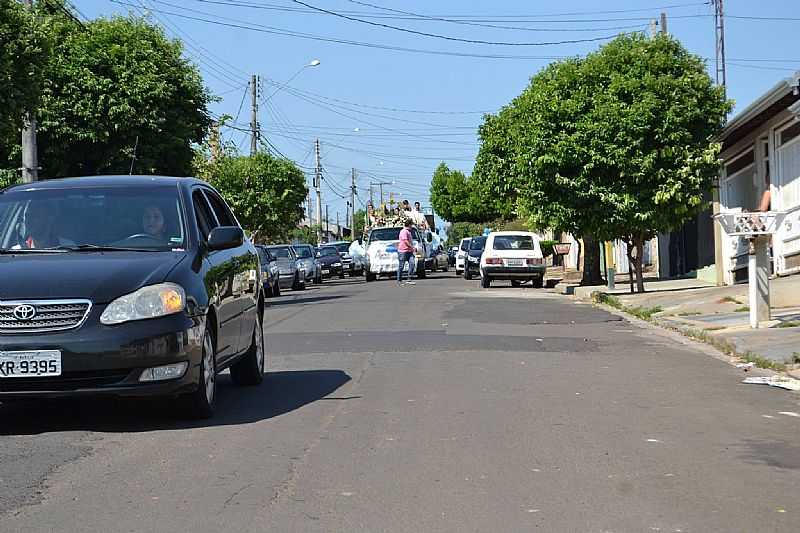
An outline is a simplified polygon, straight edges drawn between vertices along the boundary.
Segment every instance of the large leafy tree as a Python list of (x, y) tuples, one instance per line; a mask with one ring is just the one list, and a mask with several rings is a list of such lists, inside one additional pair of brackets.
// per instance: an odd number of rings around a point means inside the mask
[(261, 151), (253, 156), (240, 156), (229, 149), (212, 160), (204, 153), (199, 153), (195, 160), (196, 175), (205, 179), (218, 189), (233, 209), (241, 225), (250, 232), (255, 241), (271, 242), (288, 239), (301, 221), (304, 213), (302, 206), (308, 192), (303, 172), (292, 162)]
[(446, 163), (442, 162), (436, 169), (432, 177), (430, 191), (430, 199), (435, 212), (443, 219), (452, 222), (483, 222), (496, 218), (497, 214), (493, 208), (493, 204), (487, 202), (475, 189), (471, 181), (462, 171), (450, 169)]
[(641, 272), (642, 244), (657, 233), (676, 228), (704, 207), (703, 198), (711, 186), (718, 169), (718, 148), (712, 141), (730, 107), (721, 90), (713, 86), (702, 60), (686, 51), (679, 42), (665, 35), (652, 40), (639, 35), (624, 35), (584, 58), (555, 62), (534, 76), (528, 88), (495, 117), (488, 117), (480, 131), (482, 145), (473, 176), (496, 194), (514, 202), (517, 213), (528, 218), (534, 227), (549, 227), (569, 231), (584, 238), (587, 250), (583, 281), (593, 283), (600, 280), (595, 241), (621, 238), (630, 243), (631, 259), (642, 291)]
[(39, 108), (39, 159), (45, 177), (107, 173), (129, 173), (133, 161), (133, 173), (190, 174), (194, 144), (203, 140), (211, 123), (207, 108), (212, 98), (203, 83), (197, 68), (183, 57), (181, 42), (167, 39), (159, 28), (140, 18), (130, 16), (94, 20), (81, 27), (54, 11), (46, 21), (54, 43), (52, 58), (48, 65)]
[(44, 73), (49, 57), (49, 41), (42, 25), (36, 23), (31, 13), (16, 0), (0, 0), (0, 139), (8, 139), (8, 142), (0, 142), (0, 164), (14, 171), (5, 173), (0, 178), (0, 185), (13, 182), (16, 169), (20, 167), (20, 131), (24, 112), (33, 109), (38, 105), (42, 83), (45, 77)]

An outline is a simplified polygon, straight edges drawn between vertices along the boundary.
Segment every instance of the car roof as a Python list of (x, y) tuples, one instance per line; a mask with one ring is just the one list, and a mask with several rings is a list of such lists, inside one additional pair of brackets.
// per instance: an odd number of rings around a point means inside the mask
[(538, 237), (537, 233), (525, 231), (497, 231), (495, 232), (491, 232), (489, 236), (505, 236), (522, 235), (533, 236)]
[(265, 247), (268, 249), (287, 248), (291, 248), (292, 246), (293, 245), (285, 244), (278, 244), (276, 245), (269, 245)]
[(92, 187), (136, 187), (180, 185), (185, 184), (208, 184), (198, 178), (146, 175), (103, 175), (99, 176), (92, 176), (50, 179), (11, 186), (3, 191), (5, 193), (23, 191), (48, 190), (63, 190)]

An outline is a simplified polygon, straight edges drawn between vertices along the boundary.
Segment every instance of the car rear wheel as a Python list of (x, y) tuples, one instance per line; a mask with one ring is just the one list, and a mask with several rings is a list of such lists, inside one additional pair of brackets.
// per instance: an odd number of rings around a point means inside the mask
[(216, 357), (214, 343), (210, 333), (206, 328), (203, 340), (201, 362), (197, 389), (193, 392), (182, 396), (178, 399), (181, 412), (188, 418), (197, 419), (203, 419), (212, 417), (216, 396)]
[(532, 280), (533, 287), (536, 288), (542, 288), (544, 285), (544, 281), (543, 277), (539, 277)]
[(481, 287), (484, 288), (490, 288), (491, 282), (491, 280), (488, 275), (483, 275), (481, 278)]
[(259, 313), (256, 319), (250, 347), (243, 357), (230, 368), (231, 377), (234, 384), (241, 386), (248, 386), (259, 385), (263, 380), (263, 376), (265, 365), (265, 356), (264, 349), (262, 320)]

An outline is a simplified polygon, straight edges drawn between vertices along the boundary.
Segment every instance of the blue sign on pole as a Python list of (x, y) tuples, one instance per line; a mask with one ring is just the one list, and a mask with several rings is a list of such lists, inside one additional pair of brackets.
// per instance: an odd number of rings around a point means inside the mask
[(483, 236), (488, 236), (491, 231), (490, 228), (486, 227), (483, 232)]

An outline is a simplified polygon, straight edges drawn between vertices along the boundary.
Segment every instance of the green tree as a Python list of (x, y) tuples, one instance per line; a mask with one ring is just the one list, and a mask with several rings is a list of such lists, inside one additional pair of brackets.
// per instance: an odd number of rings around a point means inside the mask
[(352, 229), (352, 237), (354, 241), (359, 237), (363, 236), (365, 228), (366, 222), (366, 211), (363, 209), (359, 209), (354, 212), (354, 226)]
[(430, 200), (435, 212), (443, 219), (452, 222), (484, 222), (496, 218), (497, 212), (493, 208), (493, 204), (487, 202), (480, 194), (475, 191), (471, 180), (462, 172), (458, 170), (451, 170), (446, 163), (442, 162), (436, 169), (432, 177), (430, 191)]
[[(36, 108), (45, 76), (44, 72), (49, 58), (49, 41), (42, 25), (36, 24), (32, 15), (26, 8), (16, 0), (0, 0), (0, 138), (9, 140), (0, 144), (0, 164), (15, 172), (21, 166), (20, 133), (24, 111)], [(2, 181), (11, 182), (10, 176), (5, 176)]]
[(199, 153), (195, 160), (195, 171), (198, 176), (208, 181), (219, 190), (232, 207), (239, 221), (251, 234), (253, 240), (261, 242), (275, 242), (289, 239), (304, 216), (302, 205), (308, 192), (303, 173), (293, 162), (282, 159), (265, 152), (260, 152), (253, 156), (240, 156), (228, 149), (212, 161), (205, 153)]
[(290, 233), (289, 237), (290, 241), (299, 243), (310, 244), (314, 246), (318, 246), (318, 235), (321, 229), (321, 226), (315, 224), (310, 226), (300, 226), (293, 229)]
[(678, 227), (704, 207), (702, 197), (707, 193), (718, 170), (718, 147), (712, 141), (730, 107), (719, 88), (714, 87), (700, 58), (687, 52), (679, 42), (665, 35), (651, 40), (639, 35), (622, 36), (583, 59), (569, 59), (549, 65), (533, 77), (528, 88), (496, 116), (487, 118), (480, 130), (482, 144), (473, 177), (498, 196), (514, 202), (516, 213), (529, 219), (532, 227), (562, 229), (584, 238), (585, 252), (584, 282), (597, 283), (600, 277), (596, 241), (620, 238), (630, 243), (631, 260), (637, 275), (639, 290), (643, 290), (641, 261), (643, 242), (657, 233)]
[(455, 222), (449, 227), (447, 233), (447, 243), (451, 246), (455, 246), (459, 244), (462, 239), (475, 236), (482, 235), (485, 226), (483, 224), (466, 222)]
[(39, 110), (39, 160), (46, 177), (107, 173), (129, 173), (132, 160), (134, 173), (190, 174), (194, 143), (202, 142), (211, 123), (207, 108), (212, 98), (203, 83), (197, 67), (182, 56), (183, 49), (180, 42), (166, 38), (160, 28), (133, 16), (94, 20), (81, 27), (55, 11), (43, 22), (49, 29), (53, 43), (52, 59), (47, 66)]

